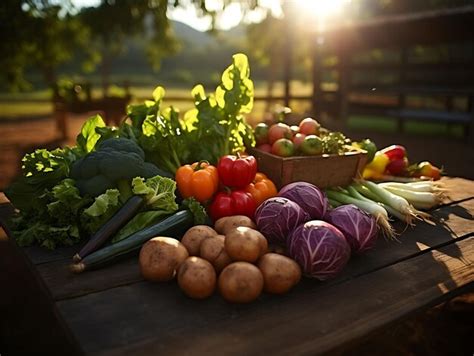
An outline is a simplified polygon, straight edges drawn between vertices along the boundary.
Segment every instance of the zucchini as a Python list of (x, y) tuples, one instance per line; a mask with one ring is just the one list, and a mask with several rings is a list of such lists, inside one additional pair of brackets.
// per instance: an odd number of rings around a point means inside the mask
[(90, 239), (87, 243), (78, 253), (73, 256), (73, 261), (77, 263), (85, 257), (98, 249), (112, 236), (116, 234), (123, 226), (133, 218), (141, 207), (144, 200), (139, 196), (132, 196), (94, 235)]
[(80, 273), (86, 270), (93, 269), (116, 260), (125, 255), (138, 251), (145, 242), (156, 236), (180, 236), (188, 229), (193, 226), (194, 220), (193, 214), (188, 210), (182, 210), (149, 227), (135, 233), (123, 240), (111, 245), (105, 247), (85, 257), (78, 263), (72, 265), (71, 270), (75, 273)]

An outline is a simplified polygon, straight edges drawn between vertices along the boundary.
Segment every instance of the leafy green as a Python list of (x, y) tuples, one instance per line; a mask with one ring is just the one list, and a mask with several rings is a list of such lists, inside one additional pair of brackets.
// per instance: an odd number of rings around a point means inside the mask
[(254, 86), (249, 77), (250, 71), (247, 57), (243, 54), (235, 54), (233, 58), (233, 64), (224, 71), (221, 84), (217, 88), (214, 94), (206, 95), (201, 85), (196, 86), (192, 92), (196, 108), (186, 113), (184, 119), (186, 128), (190, 131), (188, 137), (192, 150), (191, 161), (207, 160), (215, 164), (221, 156), (244, 150), (246, 144), (250, 146), (255, 144), (251, 127), (246, 123), (244, 115), (252, 111), (253, 106)]
[(139, 177), (137, 177), (132, 180), (132, 189), (134, 194), (144, 196), (146, 205), (149, 209), (166, 211), (164, 212), (171, 214), (178, 210), (178, 206), (175, 201), (176, 197), (175, 194), (176, 186), (176, 182), (171, 179), (159, 176), (146, 179)]
[(200, 204), (195, 198), (191, 197), (184, 200), (183, 199), (182, 205), (181, 203), (182, 208), (187, 209), (193, 214), (194, 220), (194, 224), (197, 225), (201, 225), (203, 224), (210, 225), (211, 221), (203, 205)]
[(82, 127), (80, 132), (76, 139), (77, 148), (84, 153), (88, 153), (94, 150), (97, 143), (101, 137), (100, 133), (96, 132), (96, 128), (101, 128), (106, 126), (105, 122), (100, 115), (95, 115), (90, 118), (86, 121)]
[(33, 209), (28, 209), (24, 210), (12, 220), (14, 233), (17, 243), (21, 246), (28, 246), (36, 243), (47, 248), (52, 249), (60, 245), (71, 245), (78, 242), (80, 238), (79, 217), (80, 213), (84, 207), (91, 203), (90, 199), (81, 197), (72, 179), (65, 179), (51, 189), (45, 189), (43, 193), (33, 198), (38, 202)]
[(121, 205), (120, 200), (120, 193), (118, 189), (108, 189), (106, 192), (96, 197), (92, 205), (83, 211), (81, 217), (81, 226), (87, 233), (91, 234), (95, 232), (103, 225), (117, 212)]

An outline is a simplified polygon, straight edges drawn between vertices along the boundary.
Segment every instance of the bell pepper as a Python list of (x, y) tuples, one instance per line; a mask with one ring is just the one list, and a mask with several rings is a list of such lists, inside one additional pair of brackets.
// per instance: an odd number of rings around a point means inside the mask
[(255, 202), (257, 207), (264, 201), (269, 198), (276, 196), (278, 192), (273, 182), (264, 174), (259, 172), (257, 173), (253, 182), (248, 185), (245, 189), (245, 191), (251, 194)]
[(222, 217), (237, 215), (245, 215), (252, 219), (253, 219), (256, 208), (255, 202), (251, 194), (243, 190), (236, 190), (232, 191), (228, 190), (227, 191), (219, 192), (215, 197), (210, 206), (209, 211), (212, 219), (215, 221)]
[(221, 157), (218, 163), (217, 168), (220, 180), (225, 186), (236, 188), (244, 188), (253, 181), (257, 172), (257, 162), (254, 156), (228, 155)]
[(369, 163), (366, 165), (365, 169), (372, 171), (377, 174), (382, 174), (385, 172), (386, 168), (390, 161), (389, 157), (385, 154), (380, 151), (378, 151), (375, 155), (373, 160)]
[(369, 139), (366, 139), (359, 142), (355, 143), (357, 147), (367, 151), (367, 163), (370, 163), (373, 159), (374, 158), (377, 151), (377, 148), (374, 142)]
[(417, 175), (431, 178), (434, 180), (438, 180), (441, 178), (442, 170), (437, 167), (433, 165), (429, 162), (428, 161), (424, 161), (419, 163), (417, 169)]
[(386, 154), (390, 161), (392, 161), (406, 157), (406, 150), (403, 146), (399, 145), (391, 145), (381, 150), (382, 153)]
[(191, 165), (185, 165), (178, 168), (175, 178), (176, 180), (178, 190), (183, 198), (193, 197), (198, 201), (202, 203), (208, 200), (210, 200), (217, 191), (219, 182), (218, 173), (216, 168), (207, 162), (203, 161), (194, 163)]

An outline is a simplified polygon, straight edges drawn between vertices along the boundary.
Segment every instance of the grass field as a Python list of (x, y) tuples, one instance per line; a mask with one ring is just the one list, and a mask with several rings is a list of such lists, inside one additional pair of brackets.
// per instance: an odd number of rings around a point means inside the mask
[[(50, 101), (51, 94), (50, 90), (39, 90), (26, 93), (0, 93), (0, 121), (5, 120), (9, 121), (19, 119), (47, 116), (52, 114), (53, 107)], [(394, 133), (397, 129), (396, 121), (389, 117), (351, 116), (347, 122), (347, 127), (352, 130), (365, 131), (374, 131), (388, 133)], [(442, 124), (434, 123), (406, 122), (404, 129), (407, 133), (423, 135), (445, 135), (455, 137), (462, 137), (463, 131), (461, 125), (453, 125), (449, 126)], [(171, 105), (183, 112), (191, 109), (193, 105), (191, 101), (174, 101), (166, 100), (166, 97), (182, 97), (191, 99), (191, 88), (187, 89), (174, 87), (167, 87), (164, 105)], [(151, 97), (154, 86), (131, 86), (132, 102), (140, 102)], [(247, 117), (250, 124), (254, 124), (261, 121), (268, 108), (267, 102), (255, 101), (253, 113)], [(295, 81), (291, 83), (292, 94), (297, 95), (310, 95), (312, 89), (309, 83)], [(311, 108), (311, 102), (300, 100), (292, 100), (291, 105), (294, 112), (299, 113), (309, 112)], [(265, 83), (255, 83), (255, 96), (262, 96), (267, 94)], [(282, 96), (284, 92), (283, 82), (275, 83), (273, 90), (273, 96)], [(93, 98), (100, 98), (102, 94), (100, 88), (95, 88), (92, 92)], [(280, 102), (273, 102), (271, 108), (278, 104), (284, 104)], [(209, 91), (214, 88), (205, 88)]]

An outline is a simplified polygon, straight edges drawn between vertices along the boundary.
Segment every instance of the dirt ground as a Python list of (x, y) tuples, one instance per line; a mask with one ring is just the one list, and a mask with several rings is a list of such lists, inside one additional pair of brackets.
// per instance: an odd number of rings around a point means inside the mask
[[(407, 355), (474, 355), (474, 322), (474, 292), (471, 288), (471, 292), (397, 324), (387, 330), (371, 335), (367, 339), (347, 350), (342, 350), (339, 354), (350, 355), (368, 354)], [(407, 148), (411, 162), (428, 160), (444, 168), (445, 174), (474, 179), (474, 137), (469, 141), (465, 140), (445, 139), (438, 137), (424, 137), (399, 134), (391, 135), (372, 132), (349, 132), (342, 129), (347, 136), (357, 140), (369, 137), (374, 140), (379, 148), (395, 143), (402, 144)], [(0, 190), (4, 189), (19, 171), (21, 163), (20, 159), (25, 153), (39, 147), (54, 148), (61, 142), (54, 118), (16, 122), (0, 122)], [(72, 144), (84, 120), (93, 113), (77, 115), (69, 115), (67, 144)]]

